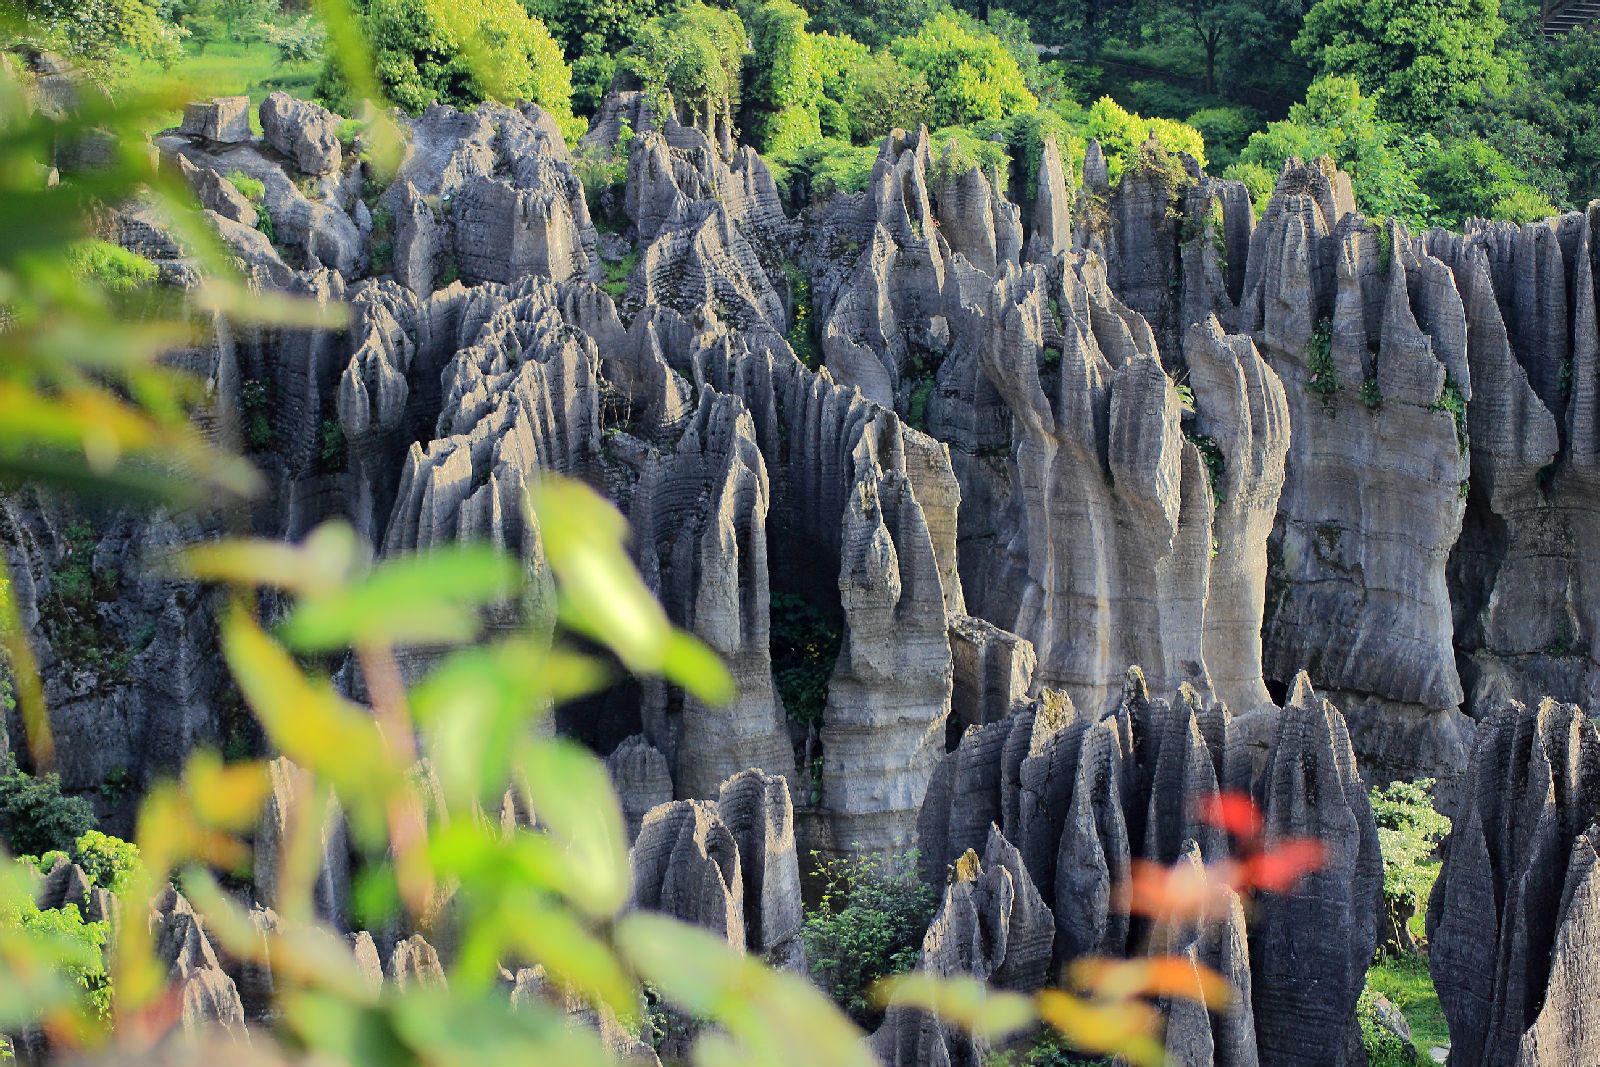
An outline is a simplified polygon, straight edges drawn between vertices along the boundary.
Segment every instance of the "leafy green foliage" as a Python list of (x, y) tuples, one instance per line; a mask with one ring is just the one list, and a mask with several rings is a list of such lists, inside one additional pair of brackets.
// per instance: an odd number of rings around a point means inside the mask
[(1425, 122), (1438, 119), (1453, 107), (1474, 105), (1489, 91), (1504, 87), (1509, 71), (1494, 47), (1504, 29), (1499, 0), (1431, 0), (1426, 4), (1409, 0), (1319, 0), (1307, 14), (1294, 50), (1326, 74), (1352, 77), (1377, 97), (1382, 113), (1394, 119)]
[(1460, 139), (1442, 145), (1430, 137), (1423, 145), (1424, 150), (1417, 179), (1433, 204), (1433, 220), (1459, 230), (1469, 218), (1492, 218), (1522, 223), (1534, 221), (1559, 213), (1542, 195), (1526, 183), (1522, 174), (1495, 148), (1478, 139)]
[(323, 59), (326, 42), (326, 32), (322, 25), (309, 14), (304, 14), (294, 21), (281, 26), (269, 23), (263, 24), (261, 30), (263, 39), (273, 47), (281, 63), (315, 63)]
[(897, 37), (913, 33), (939, 9), (941, 0), (808, 0), (805, 6), (810, 14), (811, 24), (818, 31), (851, 38), (872, 49), (881, 48)]
[(1370, 410), (1377, 410), (1382, 406), (1383, 398), (1379, 382), (1376, 377), (1368, 377), (1363, 380), (1358, 392), (1359, 397), (1365, 406)]
[(89, 803), (82, 798), (63, 796), (58, 774), (50, 773), (34, 776), (20, 770), (13, 759), (0, 760), (0, 838), (13, 854), (42, 854), (53, 850), (68, 851), (78, 839), (95, 827), (95, 817)]
[(1380, 950), (1395, 955), (1409, 947), (1410, 937), (1402, 925), (1417, 922), (1441, 866), (1437, 853), (1438, 846), (1450, 829), (1450, 820), (1434, 810), (1430, 794), (1432, 780), (1425, 779), (1414, 782), (1397, 781), (1381, 789), (1371, 789), (1370, 796), (1375, 820), (1378, 825), (1384, 872), (1383, 893), (1389, 928), (1384, 930)]
[(162, 18), (151, 0), (20, 0), (22, 40), (64, 55), (90, 74), (102, 78), (115, 77), (133, 58), (146, 57), (168, 66), (181, 55), (181, 37), (176, 27)]
[(1226, 484), (1224, 480), (1226, 459), (1214, 438), (1185, 427), (1185, 434), (1198, 450), (1206, 468), (1215, 506), (1219, 508), (1227, 501)]
[(1454, 423), (1460, 451), (1465, 455), (1469, 444), (1469, 438), (1466, 420), (1466, 401), (1460, 388), (1448, 374), (1439, 396), (1430, 406), (1432, 410), (1448, 412), (1452, 417)]
[(225, 176), (238, 192), (253, 203), (259, 206), (265, 197), (265, 186), (262, 180), (255, 178), (236, 168), (228, 172)]
[(115, 893), (121, 893), (131, 881), (139, 862), (139, 851), (136, 845), (98, 830), (91, 829), (76, 839), (70, 850), (54, 850), (45, 852), (38, 857), (36, 864), (42, 873), (48, 873), (53, 867), (57, 857), (66, 858), (81, 868), (92, 883)]
[[(60, 977), (69, 984), (93, 1018), (107, 1023), (111, 1017), (111, 978), (106, 967), (104, 951), (109, 939), (108, 923), (102, 922), (85, 922), (75, 903), (60, 909), (39, 909), (30, 896), (8, 893), (0, 896), (0, 925), (8, 929), (14, 937), (20, 936), (43, 948), (60, 970)], [(24, 864), (1, 860), (8, 867), (22, 871)]]
[(1367, 987), (1359, 996), (1357, 1006), (1357, 1018), (1369, 1067), (1410, 1067), (1417, 1063), (1416, 1050), (1399, 1035), (1381, 1023), (1377, 1011), (1375, 994)]
[(886, 52), (869, 52), (849, 39), (818, 35), (823, 66), (824, 101), (822, 107), (822, 123), (825, 133), (862, 145), (879, 141), (893, 128), (913, 130), (930, 120), (930, 89), (925, 77)]
[(1433, 207), (1419, 187), (1410, 156), (1411, 143), (1379, 116), (1376, 101), (1363, 94), (1355, 80), (1347, 77), (1325, 77), (1311, 84), (1304, 101), (1291, 107), (1288, 117), (1251, 136), (1240, 156), (1240, 163), (1225, 172), (1225, 176), (1242, 178), (1258, 195), (1260, 183), (1242, 166), (1255, 165), (1274, 182), (1285, 161), (1293, 156), (1307, 161), (1326, 155), (1351, 174), (1359, 206), (1368, 214), (1379, 218), (1394, 216), (1416, 225), (1427, 219)]
[(783, 154), (821, 137), (820, 108), (823, 91), (822, 73), (811, 35), (806, 32), (806, 12), (791, 0), (766, 0), (747, 9), (747, 26), (752, 44), (747, 60), (744, 102), (749, 113), (748, 132), (762, 150)]
[(774, 679), (785, 710), (789, 717), (806, 726), (821, 725), (826, 704), (829, 684), (842, 643), (842, 629), (838, 621), (830, 618), (794, 594), (773, 593), (770, 599), (770, 629)]
[(1417, 954), (1407, 954), (1401, 956), (1376, 958), (1367, 973), (1367, 987), (1371, 992), (1385, 996), (1403, 1013), (1411, 1030), (1416, 1051), (1425, 1063), (1430, 1049), (1451, 1046), (1448, 1026), (1430, 973), (1427, 958)]
[(634, 248), (617, 261), (606, 260), (602, 262), (606, 280), (601, 283), (601, 288), (611, 295), (614, 301), (620, 301), (625, 295), (629, 287), (631, 279), (640, 257), (640, 252)]
[(984, 119), (999, 119), (1037, 107), (1037, 100), (1027, 86), (1016, 60), (997, 36), (977, 24), (942, 10), (922, 24), (916, 33), (890, 42), (891, 53), (906, 67), (922, 75), (930, 88), (932, 121), (939, 126), (957, 126)]
[(1332, 339), (1332, 323), (1325, 319), (1318, 322), (1308, 343), (1307, 353), (1308, 389), (1320, 399), (1325, 412), (1330, 416), (1334, 414), (1339, 383), (1331, 351)]
[(317, 472), (325, 474), (345, 471), (347, 464), (347, 444), (343, 428), (337, 419), (322, 419), (319, 428), (315, 464)]
[(241, 403), (245, 424), (245, 438), (250, 447), (257, 450), (267, 449), (272, 444), (274, 435), (269, 415), (269, 397), (267, 384), (257, 379), (247, 379), (241, 386)]
[(918, 960), (923, 934), (935, 911), (935, 893), (917, 877), (915, 852), (897, 857), (871, 856), (839, 860), (812, 853), (823, 888), (817, 907), (807, 911), (802, 934), (813, 978), (857, 1022), (867, 1023), (878, 1015), (868, 993), (875, 982), (911, 970)]
[(1260, 114), (1253, 109), (1240, 106), (1205, 107), (1189, 115), (1185, 123), (1197, 130), (1202, 137), (1210, 164), (1220, 170), (1236, 162), (1250, 136), (1263, 126)]
[(636, 82), (661, 108), (669, 91), (674, 104), (692, 116), (730, 116), (738, 103), (747, 38), (744, 25), (737, 13), (708, 6), (698, 0), (647, 21), (639, 30), (632, 45), (620, 56), (618, 70)]
[[(556, 42), (542, 22), (530, 16), (518, 0), (368, 0), (362, 22), (371, 47), (377, 79), (390, 100), (414, 113), (441, 102), (469, 108), (484, 100), (511, 102), (531, 100), (550, 112), (569, 140), (581, 135), (584, 125), (573, 118), (571, 72)], [(350, 112), (353, 101), (331, 57), (321, 85), (340, 111)]]

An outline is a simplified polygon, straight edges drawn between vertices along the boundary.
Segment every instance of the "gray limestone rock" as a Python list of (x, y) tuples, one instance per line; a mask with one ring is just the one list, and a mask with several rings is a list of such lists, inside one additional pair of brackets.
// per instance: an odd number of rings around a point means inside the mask
[(1480, 722), (1451, 832), (1444, 845), (1445, 861), (1428, 906), (1429, 963), (1451, 1033), (1451, 1062), (1493, 1065), (1581, 1062), (1594, 1054), (1593, 1031), (1580, 1025), (1592, 999), (1592, 954), (1581, 948), (1592, 940), (1593, 823), (1600, 810), (1600, 733), (1579, 708), (1546, 699), (1535, 710), (1513, 702)]
[(1350, 1062), (1344, 1042), (1355, 1026), (1355, 1008), (1376, 943), (1382, 875), (1376, 827), (1343, 718), (1330, 702), (1318, 697), (1302, 672), (1283, 710), (1276, 741), (1258, 791), (1267, 848), (1285, 840), (1316, 837), (1326, 850), (1323, 866), (1306, 874), (1290, 894), (1261, 893), (1250, 932), (1250, 957), (1255, 977), (1252, 996), (1257, 1042), (1263, 1064), (1341, 1064)]
[(250, 104), (247, 96), (217, 97), (209, 101), (189, 103), (186, 107), (179, 130), (186, 135), (197, 137), (217, 145), (230, 145), (248, 142), (252, 136), (250, 124)]
[(637, 838), (641, 824), (649, 811), (673, 800), (673, 783), (665, 757), (641, 735), (635, 734), (625, 739), (606, 759), (606, 766), (621, 802), (630, 842)]
[[(304, 818), (314, 817), (309, 809), (314, 800), (309, 775), (281, 756), (267, 765), (271, 787), (257, 827), (253, 868), (256, 899), (268, 909), (278, 905), (278, 885), (284, 854)], [(320, 858), (312, 891), (316, 915), (339, 929), (348, 929), (351, 896), (350, 848), (343, 813), (336, 800), (331, 800), (320, 830)]]
[(744, 881), (738, 842), (723, 820), (716, 805), (707, 801), (681, 800), (659, 806), (647, 814), (630, 853), (634, 879), (632, 907), (663, 913), (714, 932), (742, 951), (746, 946)]
[(401, 991), (415, 986), (421, 988), (445, 985), (447, 980), (438, 953), (420, 934), (415, 934), (396, 943), (390, 955), (385, 971), (386, 979)]
[(316, 103), (298, 100), (279, 90), (267, 96), (260, 106), (260, 118), (264, 139), (275, 149), (292, 160), (299, 169), (310, 176), (334, 173), (340, 169), (342, 154), (338, 134), (338, 117)]
[(716, 808), (738, 844), (743, 891), (747, 951), (760, 954), (773, 965), (804, 972), (806, 955), (800, 933), (803, 921), (800, 874), (794, 834), (794, 815), (787, 781), (782, 777), (751, 769), (734, 775), (722, 783)]

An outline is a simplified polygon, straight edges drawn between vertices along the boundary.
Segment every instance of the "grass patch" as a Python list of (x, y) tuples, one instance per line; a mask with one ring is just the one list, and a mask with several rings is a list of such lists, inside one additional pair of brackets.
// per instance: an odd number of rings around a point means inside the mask
[(265, 197), (265, 186), (263, 181), (248, 175), (239, 169), (235, 168), (227, 173), (226, 178), (229, 183), (233, 185), (238, 192), (253, 203), (259, 206)]
[(96, 282), (107, 291), (120, 294), (133, 292), (144, 288), (158, 281), (160, 270), (154, 263), (113, 243), (98, 239), (89, 239), (74, 244), (68, 250), (68, 261), (73, 274), (78, 278)]
[(640, 252), (636, 249), (631, 251), (617, 261), (602, 261), (606, 279), (600, 287), (612, 297), (614, 301), (620, 301), (628, 291), (630, 278), (640, 258)]
[(1412, 953), (1403, 956), (1375, 961), (1368, 973), (1367, 984), (1373, 991), (1386, 997), (1402, 1012), (1412, 1030), (1414, 1044), (1425, 1061), (1430, 1047), (1449, 1047), (1450, 1041), (1447, 1024), (1425, 958)]
[[(250, 96), (252, 130), (260, 133), (258, 108), (262, 100), (272, 92), (281, 90), (309, 99), (320, 69), (317, 61), (283, 62), (274, 46), (261, 42), (214, 42), (202, 48), (191, 45), (170, 69), (163, 69), (157, 61), (132, 56), (116, 88), (125, 95), (178, 86), (189, 99), (207, 99), (220, 96), (241, 95)], [(182, 117), (182, 109), (153, 114), (145, 125), (148, 133), (178, 125)]]

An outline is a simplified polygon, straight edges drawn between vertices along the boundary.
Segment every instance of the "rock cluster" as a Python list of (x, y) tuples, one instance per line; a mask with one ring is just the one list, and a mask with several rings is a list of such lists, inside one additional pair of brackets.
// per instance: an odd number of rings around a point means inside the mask
[(1587, 1062), (1600, 1053), (1594, 1016), (1597, 990), (1592, 947), (1597, 923), (1595, 865), (1600, 825), (1600, 733), (1581, 709), (1546, 699), (1535, 709), (1513, 702), (1480, 722), (1452, 831), (1444, 844), (1445, 860), (1428, 905), (1429, 964), (1451, 1032), (1451, 1063), (1546, 1065)]
[[(1214, 1015), (1175, 1008), (1168, 1030), (1169, 1047), (1183, 1062), (1315, 1064), (1347, 1063), (1345, 1041), (1360, 1046), (1353, 1012), (1376, 941), (1381, 874), (1377, 832), (1343, 718), (1301, 675), (1287, 704), (1235, 719), (1223, 706), (1202, 703), (1188, 686), (1172, 701), (1150, 697), (1142, 672), (1130, 671), (1117, 709), (1099, 718), (1081, 714), (1067, 695), (1046, 688), (1037, 702), (1002, 720), (970, 728), (934, 776), (918, 825), (926, 877), (939, 882), (950, 864), (957, 883), (973, 882), (975, 849), (1005, 844), (1053, 927), (1050, 972), (1083, 955), (1185, 954), (1229, 978), (1238, 994), (1232, 1012)], [(1167, 865), (1217, 863), (1231, 856), (1228, 836), (1196, 815), (1199, 802), (1224, 790), (1254, 796), (1265, 816), (1265, 844), (1315, 836), (1328, 848), (1326, 862), (1290, 894), (1258, 893), (1247, 935), (1242, 903), (1234, 897), (1219, 921), (1159, 923), (1165, 941), (1156, 945), (1116, 902), (1117, 890), (1128, 884), (1135, 859)]]

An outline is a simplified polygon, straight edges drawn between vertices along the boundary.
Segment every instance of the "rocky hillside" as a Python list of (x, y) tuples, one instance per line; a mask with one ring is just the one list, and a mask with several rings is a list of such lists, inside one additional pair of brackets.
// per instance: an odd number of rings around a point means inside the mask
[[(347, 331), (244, 328), (217, 318), (202, 345), (173, 356), (205, 382), (207, 427), (248, 451), (272, 486), (245, 516), (78, 512), (29, 491), (0, 497), (0, 532), (45, 672), (63, 781), (116, 822), (142, 786), (198, 744), (258, 750), (216, 655), (215, 594), (145, 565), (174, 546), (231, 528), (295, 540), (327, 518), (345, 518), (388, 556), (464, 539), (491, 540), (541, 568), (540, 532), (520, 500), (541, 471), (575, 476), (605, 493), (631, 521), (635, 562), (673, 619), (723, 656), (740, 686), (736, 701), (713, 708), (660, 683), (626, 685), (561, 712), (560, 727), (607, 755), (634, 830), (635, 903), (712, 928), (745, 949), (799, 968), (800, 856), (874, 854), (915, 844), (943, 902), (923, 946), (922, 967), (1031, 990), (1078, 954), (1156, 951), (1111, 901), (1135, 861), (1216, 862), (1233, 846), (1193, 815), (1192, 799), (1231, 789), (1257, 798), (1271, 839), (1320, 836), (1330, 859), (1304, 892), (1234, 902), (1220, 929), (1167, 928), (1171, 951), (1217, 968), (1243, 994), (1229, 1015), (1174, 1015), (1167, 1050), (1182, 1064), (1359, 1063), (1355, 1005), (1376, 940), (1381, 867), (1367, 784), (1433, 775), (1458, 818), (1428, 922), (1459, 1063), (1558, 1064), (1596, 1060), (1593, 882), (1600, 744), (1584, 714), (1600, 678), (1600, 329), (1595, 294), (1600, 206), (1535, 224), (1413, 234), (1358, 214), (1348, 178), (1324, 162), (1291, 162), (1267, 205), (1152, 143), (1114, 186), (1094, 145), (1079, 176), (1045, 143), (1036, 172), (994, 176), (933, 156), (925, 130), (888, 136), (864, 193), (788, 204), (761, 157), (720, 130), (658, 120), (637, 94), (609, 98), (580, 150), (626, 176), (586, 192), (579, 162), (538, 107), (432, 108), (407, 124), (404, 161), (384, 186), (334, 114), (276, 93), (253, 137), (242, 97), (192, 105), (182, 126), (154, 138), (257, 287), (351, 305)], [(271, 1009), (270, 975), (217, 958), (176, 893), (156, 919), (191, 1016), (234, 1024)], [(986, 1050), (913, 1011), (895, 1009), (873, 1040), (885, 1064), (976, 1063)], [(350, 934), (375, 983), (437, 980), (435, 948), (400, 930)], [(117, 217), (118, 243), (156, 262), (170, 285), (193, 282), (176, 244), (134, 206)], [(325, 917), (348, 930), (349, 861), (336, 826), (325, 835)], [(532, 972), (508, 976), (513, 996), (557, 996)], [(294, 768), (280, 764), (274, 812), (294, 805)], [(272, 885), (256, 884), (257, 921), (274, 923)], [(278, 839), (270, 818), (256, 837), (262, 872)], [(347, 694), (364, 691), (355, 666), (335, 664)], [(70, 863), (48, 891), (74, 892)]]

